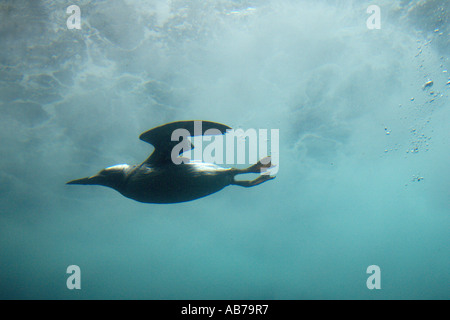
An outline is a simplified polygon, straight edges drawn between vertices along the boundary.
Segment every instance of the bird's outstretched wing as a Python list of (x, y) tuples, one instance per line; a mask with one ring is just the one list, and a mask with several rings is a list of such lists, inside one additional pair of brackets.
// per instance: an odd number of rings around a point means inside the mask
[[(149, 130), (141, 134), (139, 138), (143, 141), (153, 145), (155, 149), (151, 155), (143, 162), (150, 165), (160, 165), (172, 163), (171, 154), (173, 148), (181, 141), (172, 141), (172, 133), (178, 129), (184, 129), (189, 132), (190, 136), (201, 135), (205, 135), (205, 132), (210, 129), (217, 129), (206, 134), (224, 134), (230, 127), (226, 125), (210, 121), (192, 120), (186, 121), (178, 121), (165, 124)], [(186, 151), (194, 148), (189, 142), (182, 151)]]

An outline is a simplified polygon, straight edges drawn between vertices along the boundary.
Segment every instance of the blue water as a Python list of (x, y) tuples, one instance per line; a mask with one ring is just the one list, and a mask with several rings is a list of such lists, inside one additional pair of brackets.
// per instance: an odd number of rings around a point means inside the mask
[[(0, 299), (450, 299), (450, 233), (449, 101), (450, 1), (331, 1), (228, 0), (174, 1), (154, 0), (62, 1), (3, 0), (0, 4)], [(199, 119), (222, 122), (234, 128), (280, 129), (280, 166), (276, 179), (247, 190), (233, 185), (209, 197), (181, 204), (159, 205), (137, 203), (105, 187), (66, 186), (64, 182), (96, 173), (104, 167), (122, 163), (140, 164), (153, 149), (138, 139), (140, 133), (169, 121)], [(68, 290), (66, 269), (72, 264), (81, 267), (81, 289)], [(68, 29), (66, 8), (73, 3), (80, 7), (81, 29)], [(366, 8), (373, 3), (380, 7), (380, 29), (368, 29)], [(368, 289), (366, 269), (372, 265), (380, 266), (381, 289)]]

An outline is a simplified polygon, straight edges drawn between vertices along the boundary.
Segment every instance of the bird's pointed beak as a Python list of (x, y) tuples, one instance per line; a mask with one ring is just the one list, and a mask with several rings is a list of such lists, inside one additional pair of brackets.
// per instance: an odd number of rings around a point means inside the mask
[(71, 184), (86, 185), (93, 185), (98, 183), (98, 182), (95, 175), (91, 177), (87, 177), (79, 179), (72, 180), (66, 183), (66, 184), (73, 185)]

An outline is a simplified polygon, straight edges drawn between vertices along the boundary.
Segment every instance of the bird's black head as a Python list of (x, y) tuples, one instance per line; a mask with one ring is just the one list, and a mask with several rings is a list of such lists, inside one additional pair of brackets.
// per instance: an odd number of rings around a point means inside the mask
[(125, 164), (108, 167), (102, 170), (95, 175), (92, 176), (74, 180), (67, 182), (66, 184), (91, 185), (100, 185), (110, 187), (119, 191), (123, 185), (128, 174), (130, 166)]

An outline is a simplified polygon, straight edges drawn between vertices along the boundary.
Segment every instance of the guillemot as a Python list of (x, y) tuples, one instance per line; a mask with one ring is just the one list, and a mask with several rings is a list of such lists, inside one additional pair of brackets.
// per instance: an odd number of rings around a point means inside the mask
[[(115, 189), (124, 196), (143, 203), (157, 203), (164, 204), (184, 202), (194, 200), (214, 193), (229, 185), (235, 185), (245, 187), (252, 187), (275, 178), (266, 173), (253, 180), (236, 180), (235, 176), (239, 174), (252, 173), (261, 173), (266, 170), (273, 167), (270, 160), (270, 156), (266, 157), (250, 167), (243, 169), (221, 167), (215, 164), (189, 160), (185, 158), (178, 164), (174, 163), (174, 150), (180, 142), (172, 140), (173, 132), (178, 129), (188, 130), (190, 136), (201, 135), (225, 134), (231, 128), (226, 125), (209, 121), (201, 121), (201, 132), (196, 132), (195, 124), (199, 121), (189, 120), (168, 123), (149, 130), (139, 135), (141, 140), (153, 145), (155, 149), (151, 155), (140, 165), (121, 164), (105, 168), (95, 175), (66, 182), (70, 185), (101, 185)], [(193, 148), (192, 143), (184, 143), (183, 148), (177, 152), (176, 156), (180, 156), (184, 152)]]

